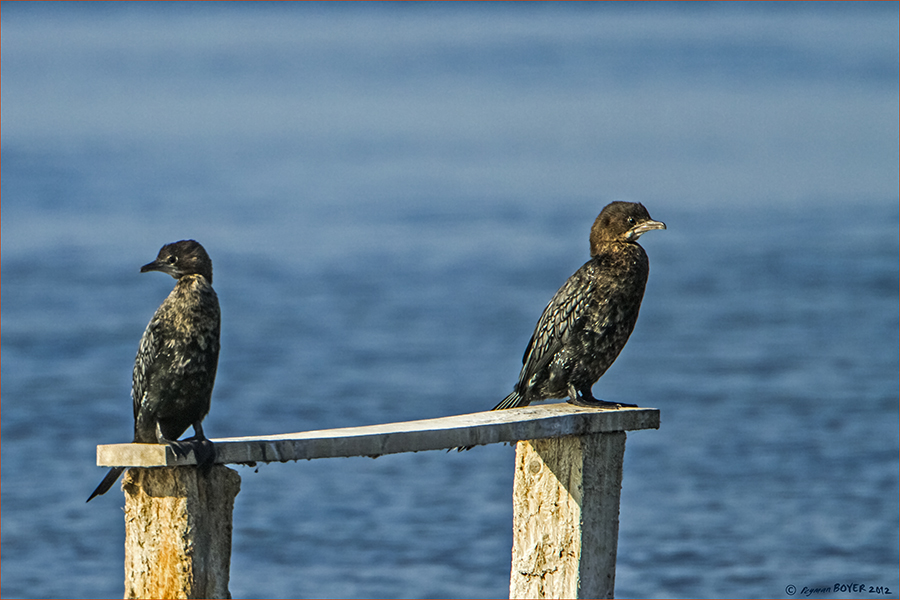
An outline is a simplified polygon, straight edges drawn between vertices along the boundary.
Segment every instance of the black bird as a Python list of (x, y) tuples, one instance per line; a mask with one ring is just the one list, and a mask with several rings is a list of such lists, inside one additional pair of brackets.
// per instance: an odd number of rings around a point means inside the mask
[(498, 410), (525, 406), (534, 401), (566, 397), (569, 403), (580, 406), (599, 407), (634, 406), (597, 400), (593, 397), (591, 388), (613, 363), (625, 345), (636, 323), (649, 271), (649, 263), (646, 253), (637, 242), (639, 237), (649, 230), (666, 228), (664, 223), (652, 220), (644, 206), (638, 203), (614, 202), (605, 207), (594, 222), (590, 236), (591, 259), (575, 272), (555, 294), (541, 316), (523, 357), (523, 367), (514, 390), (492, 410)]
[[(220, 311), (217, 296), (212, 287), (212, 263), (204, 248), (195, 240), (185, 240), (163, 246), (154, 261), (141, 267), (140, 272), (159, 271), (169, 274), (177, 280), (175, 287), (153, 316), (141, 339), (133, 371), (132, 395), (134, 416), (134, 443), (169, 444), (178, 455), (184, 456), (193, 449), (200, 465), (210, 465), (215, 457), (214, 447), (204, 436), (201, 423), (208, 412), (215, 379), (220, 345)], [(88, 499), (106, 493), (125, 469), (117, 466), (111, 470)], [(196, 435), (183, 441), (176, 440), (192, 425)]]

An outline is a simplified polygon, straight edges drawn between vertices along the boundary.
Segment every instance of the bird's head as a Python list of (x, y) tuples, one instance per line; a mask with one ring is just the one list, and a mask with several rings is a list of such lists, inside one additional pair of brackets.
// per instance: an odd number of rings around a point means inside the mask
[(201, 275), (211, 284), (212, 280), (212, 265), (211, 260), (202, 245), (193, 240), (183, 240), (162, 246), (156, 259), (152, 262), (141, 267), (140, 272), (158, 271), (170, 274), (174, 278), (179, 279), (183, 276), (196, 274)]
[(653, 220), (644, 206), (640, 203), (620, 202), (614, 202), (604, 207), (592, 226), (590, 238), (591, 248), (591, 255), (595, 256), (599, 251), (599, 246), (604, 243), (615, 242), (623, 243), (630, 242), (636, 242), (643, 233), (655, 229), (666, 229), (666, 225), (662, 222)]

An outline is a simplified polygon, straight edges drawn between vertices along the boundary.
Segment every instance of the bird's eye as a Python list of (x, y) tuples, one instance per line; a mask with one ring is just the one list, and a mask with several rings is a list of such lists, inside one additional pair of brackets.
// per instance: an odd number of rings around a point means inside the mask
[(634, 225), (636, 221), (635, 220), (633, 217), (628, 217), (627, 221), (629, 225)]
[(167, 261), (170, 265), (174, 265), (177, 261), (177, 257), (173, 255), (172, 255), (168, 257)]

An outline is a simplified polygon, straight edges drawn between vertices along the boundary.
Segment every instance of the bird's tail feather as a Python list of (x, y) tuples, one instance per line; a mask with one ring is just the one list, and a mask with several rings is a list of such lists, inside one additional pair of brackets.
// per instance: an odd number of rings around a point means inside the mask
[(87, 500), (88, 503), (95, 497), (106, 493), (118, 479), (125, 469), (124, 467), (113, 467), (107, 474)]
[(518, 391), (514, 391), (510, 394), (502, 401), (491, 410), (499, 410), (522, 407), (523, 406), (527, 406), (530, 402), (521, 397)]

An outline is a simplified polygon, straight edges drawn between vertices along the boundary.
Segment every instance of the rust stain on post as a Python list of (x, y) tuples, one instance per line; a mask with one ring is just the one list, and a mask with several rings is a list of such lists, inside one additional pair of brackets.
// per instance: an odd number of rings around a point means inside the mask
[(125, 513), (126, 534), (125, 555), (125, 598), (231, 598), (228, 588), (230, 565), (233, 502), (240, 488), (240, 477), (234, 470), (216, 465), (205, 475), (195, 467), (180, 467), (147, 469), (133, 468), (126, 472), (122, 486), (126, 496)]

